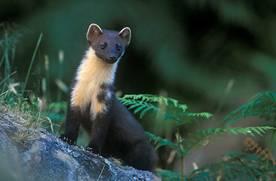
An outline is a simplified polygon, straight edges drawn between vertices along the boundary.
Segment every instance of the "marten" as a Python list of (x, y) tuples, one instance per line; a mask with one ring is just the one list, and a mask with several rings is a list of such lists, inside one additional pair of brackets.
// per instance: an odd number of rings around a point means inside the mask
[(91, 24), (88, 29), (86, 37), (89, 45), (88, 49), (78, 68), (75, 80), (72, 87), (71, 95), (65, 122), (65, 131), (61, 138), (70, 144), (75, 144), (79, 133), (80, 125), (88, 132), (91, 139), (88, 146), (92, 151), (105, 157), (111, 157), (120, 159), (125, 164), (133, 167), (137, 169), (153, 171), (157, 160), (157, 156), (152, 145), (149, 142), (142, 127), (125, 106), (121, 104), (115, 95), (113, 86), (115, 74), (118, 64), (130, 42), (131, 38), (131, 29), (127, 26), (117, 33), (117, 31), (101, 29), (97, 24)]

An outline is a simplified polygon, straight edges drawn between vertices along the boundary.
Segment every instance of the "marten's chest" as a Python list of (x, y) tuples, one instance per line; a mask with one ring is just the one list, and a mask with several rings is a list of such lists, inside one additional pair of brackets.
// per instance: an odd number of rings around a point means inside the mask
[(92, 82), (86, 84), (82, 82), (77, 82), (73, 90), (71, 100), (71, 104), (76, 107), (79, 107), (82, 112), (86, 111), (89, 106), (89, 110), (91, 118), (95, 119), (98, 114), (106, 112), (113, 96), (113, 92), (110, 86), (106, 84), (96, 85)]
[(88, 51), (86, 56), (82, 63), (79, 67), (77, 74), (75, 86), (73, 88), (71, 95), (71, 106), (75, 107), (79, 107), (82, 112), (86, 111), (89, 106), (90, 108), (90, 115), (92, 119), (95, 119), (97, 115), (106, 111), (109, 103), (113, 96), (113, 92), (112, 87), (115, 71), (117, 65), (112, 63), (112, 65), (104, 63), (96, 57), (95, 58), (94, 52)]

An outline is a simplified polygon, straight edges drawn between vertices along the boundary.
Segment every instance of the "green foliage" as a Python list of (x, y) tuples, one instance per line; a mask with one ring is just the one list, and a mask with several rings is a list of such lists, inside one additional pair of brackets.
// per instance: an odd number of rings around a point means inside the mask
[(207, 137), (221, 134), (226, 133), (236, 135), (242, 135), (259, 136), (263, 136), (267, 131), (274, 130), (275, 128), (268, 126), (260, 126), (256, 127), (249, 127), (243, 128), (239, 127), (235, 128), (210, 128), (198, 131), (195, 134), (195, 136), (198, 135), (201, 137)]
[(224, 119), (227, 125), (231, 125), (242, 119), (244, 119), (248, 117), (260, 117), (265, 118), (269, 120), (276, 120), (276, 92), (263, 92), (265, 93), (260, 93), (258, 94), (247, 103), (241, 106), (227, 115)]
[(269, 131), (275, 131), (276, 129), (276, 128), (271, 127), (267, 126), (257, 126), (259, 127), (231, 128), (211, 128), (199, 130), (195, 132), (190, 134), (184, 138), (183, 136), (178, 133), (176, 135), (176, 142), (171, 142), (173, 141), (155, 135), (151, 133), (147, 132), (147, 135), (151, 141), (152, 141), (155, 146), (156, 150), (163, 146), (168, 147), (177, 151), (178, 154), (183, 157), (196, 146), (205, 144), (207, 140), (214, 136), (220, 135), (226, 133), (233, 135), (243, 135), (258, 136), (262, 136)]
[(37, 42), (36, 46), (33, 53), (29, 67), (27, 72), (23, 86), (22, 92), (24, 93), (28, 82), (29, 80), (30, 75), (32, 67), (33, 67), (33, 64), (37, 54), (37, 52), (39, 48), (40, 44), (42, 40), (43, 34), (40, 34), (40, 35)]
[(270, 180), (274, 178), (276, 172), (276, 168), (270, 160), (266, 160), (255, 154), (252, 154), (240, 152), (236, 152), (232, 153), (226, 154), (222, 160), (205, 166), (195, 170), (187, 177), (182, 177), (176, 172), (171, 171), (167, 170), (158, 169), (157, 172), (161, 176), (163, 180), (176, 181), (186, 180), (187, 181), (205, 181), (222, 180), (226, 181), (241, 180), (260, 181), (258, 180)]
[(14, 62), (15, 56), (16, 46), (18, 39), (18, 37), (21, 35), (17, 32), (13, 31), (11, 27), (4, 24), (0, 24), (0, 71), (0, 80), (1, 78), (0, 85), (1, 89), (2, 92), (7, 89), (9, 84), (13, 83), (11, 78), (15, 73), (16, 72), (12, 72), (12, 67)]
[(63, 122), (61, 121), (65, 120), (65, 114), (67, 110), (67, 102), (51, 102), (53, 103), (49, 103), (48, 107), (47, 105), (47, 110), (44, 112), (48, 113), (46, 114), (52, 121), (57, 122)]
[(265, 180), (270, 180), (275, 177), (276, 168), (270, 160), (266, 160), (255, 154), (252, 154), (237, 152), (233, 153), (229, 153), (223, 157), (222, 161), (208, 165), (196, 170), (189, 176), (188, 180), (195, 181), (208, 180), (212, 180), (219, 179), (227, 181), (240, 180), (248, 180), (252, 181)]
[[(170, 98), (145, 94), (139, 95), (126, 95), (119, 100), (141, 118), (145, 117), (148, 114), (154, 114), (156, 119), (171, 121), (175, 123), (176, 132), (174, 141), (172, 140), (158, 136), (148, 132), (146, 134), (158, 150), (161, 147), (167, 147), (176, 151), (179, 157), (182, 159), (196, 146), (205, 144), (211, 137), (224, 134), (238, 135), (261, 136), (265, 135), (269, 131), (275, 131), (276, 127), (266, 126), (244, 127), (223, 127), (199, 129), (186, 135), (182, 134), (181, 127), (184, 125), (194, 123), (198, 120), (207, 120), (211, 117), (211, 113), (192, 113), (188, 111), (188, 107), (184, 104), (179, 103), (177, 100)], [(220, 177), (224, 180), (228, 180), (240, 178), (246, 178), (245, 176), (247, 175), (254, 180), (260, 178), (264, 178), (265, 174), (268, 170), (261, 171), (257, 169), (266, 169), (264, 168), (259, 168), (258, 164), (261, 164), (258, 159), (249, 159), (247, 155), (230, 155), (231, 158), (216, 164), (207, 169), (201, 168), (198, 170), (194, 171), (190, 177), (191, 180), (213, 180)], [(227, 123), (231, 124), (249, 116), (263, 116), (267, 117), (275, 114), (275, 92), (267, 92), (258, 95), (255, 98), (234, 111), (225, 116), (224, 120)], [(181, 169), (181, 174), (167, 170), (159, 170), (159, 175), (168, 180), (183, 180), (184, 178), (183, 169)], [(248, 161), (248, 165), (241, 167), (239, 171), (235, 172), (239, 164), (247, 164)]]
[(161, 119), (167, 121), (172, 121), (178, 125), (193, 123), (193, 121), (198, 120), (204, 120), (209, 119), (212, 115), (209, 113), (204, 112), (200, 113), (196, 113), (190, 112), (189, 113), (187, 105), (179, 103), (179, 101), (175, 99), (166, 97), (147, 94), (140, 94), (138, 95), (125, 95), (124, 97), (120, 98), (119, 98), (124, 105), (128, 107), (129, 110), (133, 111), (133, 113), (138, 114), (140, 118), (144, 117), (146, 113), (155, 114), (155, 116), (159, 119)]
[(177, 149), (177, 145), (171, 141), (167, 139), (162, 138), (159, 136), (153, 134), (149, 132), (146, 132), (146, 134), (153, 143), (154, 144), (156, 149), (158, 149), (163, 146), (169, 147), (173, 149)]
[(161, 169), (157, 169), (158, 175), (162, 177), (162, 180), (167, 181), (176, 181), (185, 180), (176, 172), (175, 172), (168, 170)]
[[(192, 123), (197, 120), (206, 120), (211, 117), (211, 113), (194, 113), (188, 112), (188, 107), (184, 104), (179, 103), (178, 101), (172, 98), (167, 98), (162, 96), (158, 96), (145, 94), (138, 95), (126, 95), (120, 99), (122, 103), (141, 118), (142, 118), (147, 114), (163, 115), (161, 116), (155, 116), (155, 118), (175, 122), (177, 127), (185, 124)], [(209, 137), (217, 135), (226, 133), (236, 135), (243, 135), (260, 136), (264, 135), (267, 131), (274, 130), (274, 127), (264, 126), (256, 126), (258, 127), (232, 128), (209, 128), (200, 130), (190, 134), (188, 139), (184, 139), (178, 132), (179, 143), (186, 145), (184, 146), (190, 150), (196, 143), (198, 144), (202, 142)], [(150, 139), (154, 141), (155, 145), (159, 148), (161, 146), (168, 146), (173, 148), (177, 148), (176, 144), (175, 144), (168, 140), (152, 134), (151, 133), (147, 133)], [(257, 111), (261, 112), (264, 106), (271, 107), (269, 100), (268, 103), (260, 105), (262, 109)], [(243, 117), (252, 113), (252, 111), (248, 110), (247, 111), (248, 114), (242, 113)], [(254, 101), (255, 102), (262, 101), (263, 97), (261, 95), (260, 98)], [(229, 118), (233, 113), (228, 114), (225, 119), (225, 120)], [(252, 107), (247, 105), (251, 103), (247, 103), (242, 107)], [(274, 97), (271, 97), (273, 102)], [(184, 152), (181, 153), (187, 153), (186, 151)], [(229, 120), (233, 121), (233, 119)]]
[(16, 74), (12, 70), (12, 65), (15, 54), (17, 40), (20, 34), (14, 32), (9, 26), (0, 25), (0, 44), (0, 85), (0, 111), (8, 110), (23, 117), (27, 120), (26, 124), (35, 128), (39, 127), (43, 127), (54, 133), (57, 133), (61, 122), (64, 118), (66, 106), (64, 102), (55, 103), (51, 103), (45, 107), (46, 104), (44, 98), (40, 98), (34, 95), (33, 91), (26, 91), (27, 84), (29, 80), (31, 74), (31, 70), (39, 48), (40, 43), (42, 39), (42, 35), (39, 36), (36, 46), (34, 50), (33, 54), (24, 83), (15, 82), (12, 76)]
[(194, 170), (189, 176), (184, 179), (178, 173), (167, 170), (163, 170), (159, 169), (157, 170), (160, 176), (162, 176), (163, 180), (178, 181), (182, 180), (191, 181), (205, 181), (222, 180), (226, 181), (241, 180), (248, 180), (252, 181), (265, 180), (270, 180), (275, 177), (276, 168), (270, 160), (266, 160), (255, 154), (252, 154), (240, 152), (233, 152), (225, 155), (222, 160), (205, 166), (201, 168)]
[(179, 101), (175, 99), (166, 97), (153, 95), (149, 94), (145, 94), (133, 95), (127, 94), (129, 95), (126, 95), (122, 98), (121, 99), (123, 102), (128, 100), (129, 101), (134, 101), (141, 102), (146, 103), (144, 102), (151, 103), (156, 103), (161, 105), (172, 106), (177, 108), (183, 111), (184, 112), (188, 109), (187, 105), (179, 103)]

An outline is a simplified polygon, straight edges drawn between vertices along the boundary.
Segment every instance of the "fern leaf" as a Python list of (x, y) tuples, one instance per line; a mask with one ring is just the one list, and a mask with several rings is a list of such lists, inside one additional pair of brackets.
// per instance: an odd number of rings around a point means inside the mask
[(202, 112), (200, 113), (187, 113), (188, 116), (200, 118), (207, 119), (211, 118), (213, 115), (210, 113), (206, 112)]
[(118, 99), (124, 104), (124, 105), (128, 107), (128, 109), (133, 111), (134, 114), (138, 114), (139, 118), (143, 118), (147, 113), (152, 113), (156, 115), (159, 115), (158, 118), (161, 119), (168, 121), (172, 121), (176, 123), (176, 125), (180, 125), (192, 123), (195, 121), (200, 120), (204, 120), (209, 119), (212, 115), (209, 113), (197, 113), (187, 112), (187, 106), (184, 104), (179, 103), (178, 101), (172, 98), (169, 98), (161, 96), (157, 96), (149, 94), (141, 94), (137, 95), (126, 95), (123, 97)]
[(176, 108), (181, 109), (184, 113), (187, 109), (187, 106), (184, 104), (179, 103), (179, 101), (175, 99), (171, 98), (163, 97), (164, 96), (159, 96), (148, 94), (139, 94), (137, 95), (133, 94), (129, 94), (124, 96), (119, 100), (136, 100), (142, 102), (155, 103), (168, 106), (172, 106)]
[(178, 126), (181, 125), (185, 124), (192, 123), (195, 121), (206, 120), (210, 119), (212, 116), (212, 114), (210, 113), (205, 112), (197, 113), (186, 112), (186, 113), (175, 114), (174, 119), (175, 119)]
[(224, 120), (228, 126), (233, 124), (237, 122), (242, 119), (249, 117), (253, 117), (257, 116), (260, 117), (264, 117), (271, 120), (271, 116), (276, 117), (276, 92), (265, 92), (263, 93), (257, 94), (254, 98), (247, 103), (241, 106), (227, 115), (228, 116), (225, 116)]
[(204, 130), (198, 131), (195, 133), (198, 135), (206, 137), (207, 136), (212, 136), (225, 133), (237, 135), (249, 135), (247, 134), (254, 136), (258, 135), (260, 136), (264, 135), (267, 131), (275, 130), (276, 128), (268, 126), (260, 126), (258, 127), (251, 127), (239, 128), (241, 127), (233, 128), (209, 128)]
[(185, 142), (183, 142), (183, 145), (189, 150), (193, 147), (200, 144), (204, 143), (205, 140), (213, 136), (224, 134), (241, 135), (260, 136), (262, 136), (269, 131), (271, 131), (276, 130), (276, 128), (268, 126), (260, 126), (258, 127), (248, 127), (240, 128), (242, 127), (232, 128), (210, 128), (201, 130), (191, 134), (189, 136), (190, 139), (185, 140)]
[(157, 149), (163, 146), (167, 146), (173, 149), (176, 149), (177, 147), (177, 145), (169, 140), (167, 139), (163, 139), (165, 138), (160, 137), (149, 132), (145, 132), (145, 133), (150, 140), (155, 144), (156, 148)]
[(152, 107), (147, 107), (142, 111), (141, 112), (139, 116), (140, 119), (142, 119), (147, 112), (150, 112), (148, 111), (155, 109)]

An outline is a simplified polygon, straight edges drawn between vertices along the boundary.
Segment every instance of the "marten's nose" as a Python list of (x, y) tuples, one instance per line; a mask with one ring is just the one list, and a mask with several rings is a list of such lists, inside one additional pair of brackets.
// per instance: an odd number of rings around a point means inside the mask
[(113, 56), (112, 57), (111, 55), (110, 60), (115, 61), (117, 60), (117, 57)]

